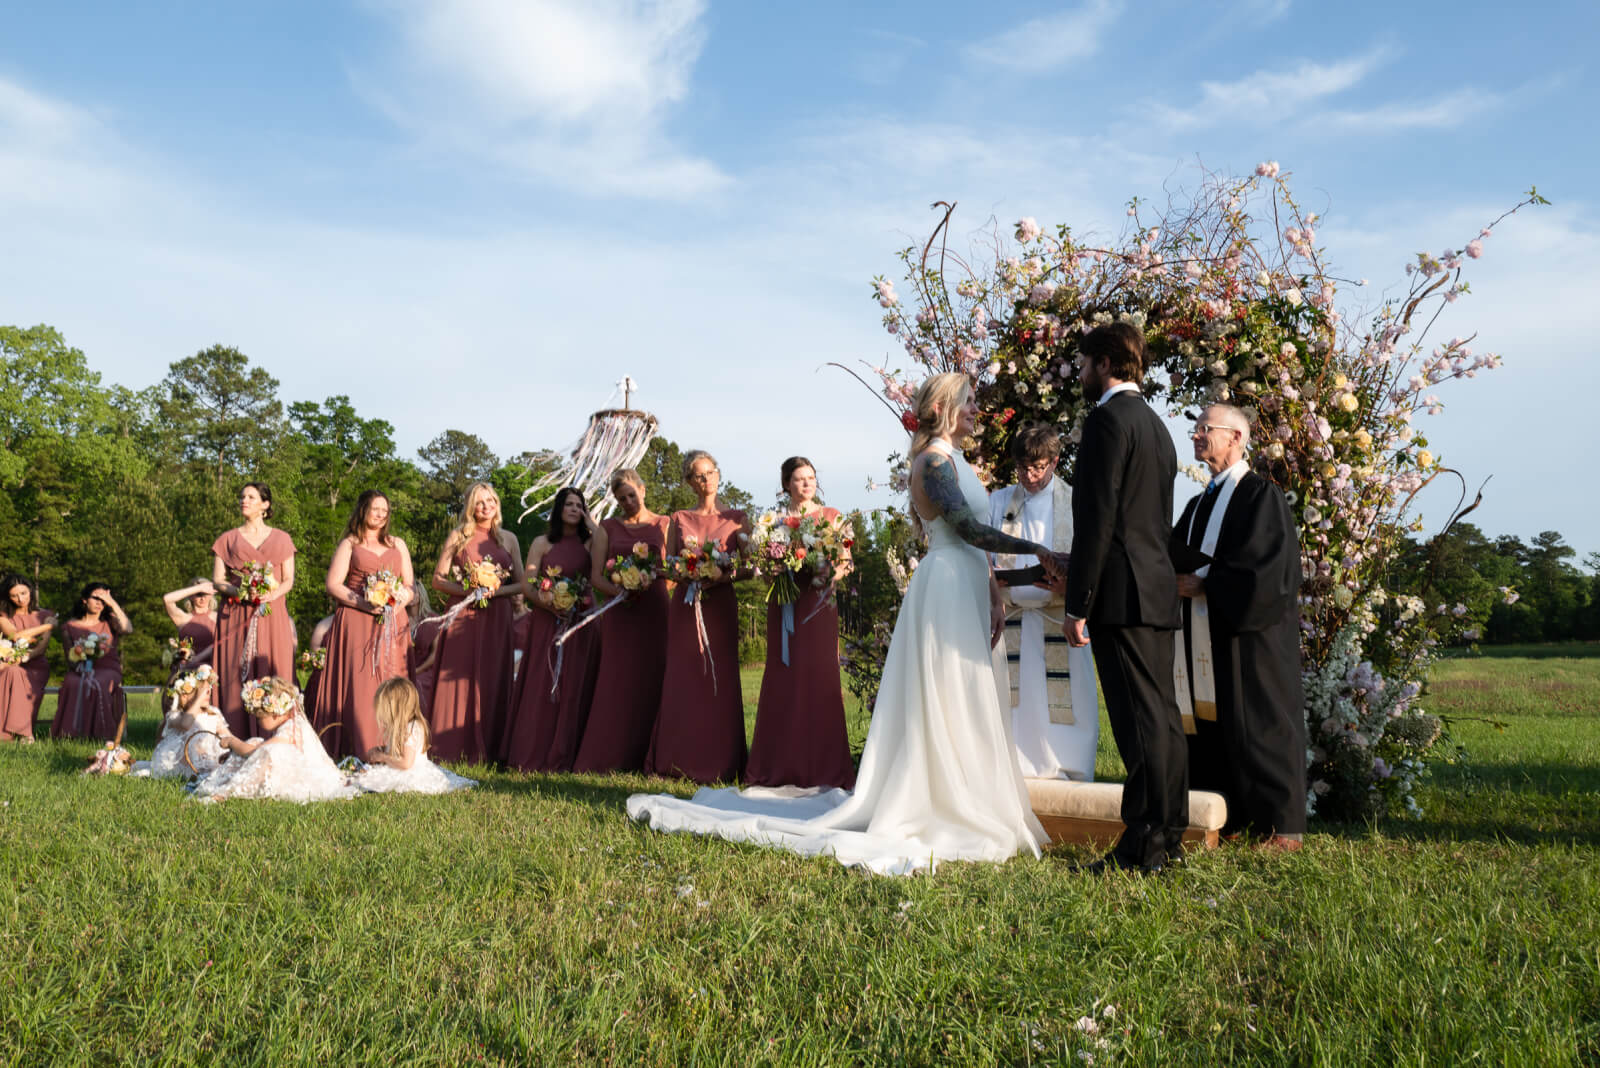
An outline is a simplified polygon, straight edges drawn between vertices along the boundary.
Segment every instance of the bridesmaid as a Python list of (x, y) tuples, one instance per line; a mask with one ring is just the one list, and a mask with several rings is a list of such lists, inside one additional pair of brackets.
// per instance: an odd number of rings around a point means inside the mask
[(558, 650), (555, 639), (582, 615), (583, 603), (559, 609), (541, 583), (553, 570), (555, 577), (577, 576), (587, 582), (606, 553), (606, 537), (589, 515), (580, 489), (568, 486), (558, 492), (552, 504), (547, 533), (533, 539), (525, 568), (529, 620), (505, 752), (506, 765), (517, 770), (547, 772), (572, 770), (594, 681), (594, 639), (598, 623), (577, 631)]
[[(321, 732), (331, 724), (318, 717), (319, 693), (326, 666), (326, 648), (335, 616), (329, 615), (319, 620), (313, 627), (307, 643), (306, 650), (301, 653), (299, 662), (308, 669), (306, 683), (302, 689), (303, 707), (308, 720)], [(324, 667), (315, 666), (315, 652), (323, 650)]]
[[(479, 481), (468, 489), (458, 528), (452, 531), (440, 554), (432, 581), (433, 588), (449, 597), (456, 617), (442, 624), (433, 651), (436, 675), (430, 718), (433, 754), (441, 761), (483, 762), (497, 758), (506, 719), (505, 708), (512, 696), (512, 598), (522, 591), (523, 574), (520, 547), (514, 534), (502, 528), (500, 500), (491, 485)], [(452, 567), (464, 567), (484, 560), (492, 561), (510, 574), (482, 608), (472, 604), (460, 607), (466, 591), (452, 572)]]
[(92, 737), (107, 740), (115, 739), (125, 711), (125, 696), (122, 689), (122, 668), (118, 646), (119, 639), (132, 631), (131, 623), (105, 583), (90, 583), (84, 587), (72, 617), (63, 626), (63, 646), (70, 652), (76, 643), (93, 632), (108, 641), (101, 654), (91, 662), (85, 659), (73, 665), (69, 654), (69, 668), (58, 690), (57, 705), (51, 731), (52, 738)]
[[(801, 595), (792, 607), (793, 628), (788, 640), (788, 664), (783, 663), (783, 606), (769, 601), (767, 617), (767, 652), (749, 761), (744, 777), (745, 785), (854, 788), (856, 773), (850, 751), (839, 675), (838, 614), (834, 605), (825, 603), (829, 590), (806, 586), (814, 576), (801, 572)], [(815, 469), (807, 458), (796, 456), (785, 460), (781, 468), (781, 480), (786, 498), (785, 516), (811, 516), (836, 525), (842, 520), (838, 511), (821, 503)], [(846, 564), (832, 577), (837, 580), (849, 572)]]
[(162, 595), (166, 612), (176, 628), (178, 640), (190, 640), (194, 652), (185, 660), (174, 659), (169, 672), (168, 687), (181, 674), (192, 672), (203, 664), (212, 663), (216, 634), (216, 591), (211, 581), (197, 576), (187, 587)]
[(437, 659), (433, 654), (435, 640), (442, 624), (442, 616), (433, 610), (425, 585), (417, 584), (413, 589), (416, 598), (408, 609), (412, 631), (408, 662), (408, 674), (418, 691), (424, 717), (431, 718), (433, 692), (437, 674)]
[[(314, 722), (320, 733), (326, 725), (336, 725), (322, 735), (324, 748), (334, 757), (352, 755), (362, 758), (383, 741), (374, 714), (376, 690), (386, 679), (407, 676), (410, 636), (406, 607), (412, 599), (413, 565), (406, 542), (389, 533), (390, 504), (386, 496), (375, 489), (361, 493), (331, 561), (324, 585), (336, 605), (327, 643), (327, 659), (318, 688)], [(369, 577), (387, 570), (398, 579), (389, 620), (367, 600), (366, 591)]]
[[(702, 650), (695, 604), (686, 600), (687, 591), (681, 587), (669, 598), (666, 664), (661, 699), (646, 766), (648, 773), (686, 778), (701, 783), (737, 780), (743, 772), (747, 753), (738, 656), (737, 603), (730, 575), (719, 582), (698, 588), (698, 602), (708, 642)], [(715, 543), (725, 549), (736, 548), (739, 535), (748, 533), (748, 520), (741, 510), (719, 508), (717, 498), (720, 475), (715, 459), (703, 450), (692, 451), (684, 458), (683, 477), (699, 498), (696, 508), (674, 512), (668, 532), (666, 554), (676, 555), (689, 537), (704, 545)]]
[[(659, 578), (648, 588), (627, 593), (625, 602), (608, 610), (596, 625), (601, 629), (596, 687), (574, 767), (577, 772), (642, 771), (660, 698), (666, 661), (667, 595), (665, 579)], [(622, 518), (608, 518), (600, 524), (608, 548), (597, 555), (592, 580), (597, 590), (612, 597), (624, 594), (605, 577), (606, 557), (631, 553), (635, 545), (644, 543), (659, 571), (664, 554), (669, 518), (650, 512), (645, 506), (646, 488), (636, 470), (624, 469), (613, 477), (610, 489), (621, 510)]]
[[(295, 584), (295, 546), (287, 533), (266, 525), (272, 513), (272, 495), (264, 484), (253, 482), (245, 484), (240, 494), (241, 525), (218, 538), (213, 545), (214, 561), (212, 583), (217, 594), (225, 598), (219, 613), (213, 663), (219, 680), (214, 695), (232, 734), (246, 739), (256, 734), (241, 699), (242, 682), (267, 677), (294, 678), (296, 636), (284, 600)], [(271, 611), (260, 616), (256, 607), (238, 600), (240, 579), (251, 562), (269, 564), (278, 584), (261, 605)], [(254, 655), (245, 660), (252, 622), (256, 630)]]
[(34, 741), (39, 713), (48, 683), (49, 669), (47, 651), (49, 636), (56, 619), (55, 612), (39, 609), (32, 585), (21, 574), (10, 574), (0, 584), (0, 633), (12, 641), (23, 639), (30, 642), (30, 653), (23, 663), (0, 668), (0, 740), (14, 739), (27, 743)]

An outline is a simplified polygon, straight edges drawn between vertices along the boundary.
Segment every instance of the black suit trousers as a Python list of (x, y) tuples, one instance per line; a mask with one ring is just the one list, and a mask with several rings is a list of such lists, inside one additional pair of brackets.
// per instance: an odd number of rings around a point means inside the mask
[(1126, 827), (1113, 852), (1127, 864), (1150, 864), (1182, 855), (1181, 839), (1189, 823), (1187, 745), (1175, 699), (1173, 673), (1174, 643), (1172, 630), (1100, 623), (1092, 625), (1091, 635), (1094, 660), (1114, 739), (1127, 770), (1120, 815)]

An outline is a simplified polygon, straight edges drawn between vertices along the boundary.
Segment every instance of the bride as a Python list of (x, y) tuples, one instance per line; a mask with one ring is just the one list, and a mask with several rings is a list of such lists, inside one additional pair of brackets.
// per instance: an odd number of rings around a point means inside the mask
[(929, 547), (908, 588), (896, 622), (854, 792), (835, 790), (803, 797), (795, 791), (703, 789), (688, 801), (668, 795), (633, 795), (626, 804), (630, 817), (664, 831), (688, 831), (785, 849), (805, 855), (824, 855), (883, 874), (906, 874), (948, 860), (1001, 862), (1024, 850), (1037, 856), (1047, 836), (1032, 813), (993, 673), (990, 649), (1004, 621), (1004, 609), (989, 571), (987, 551), (1029, 554), (1054, 562), (1049, 548), (1000, 533), (975, 518), (987, 514), (986, 492), (953, 443), (973, 434), (978, 410), (968, 378), (951, 372), (927, 379), (912, 401), (918, 425), (911, 447), (911, 495), (914, 512), (925, 529)]

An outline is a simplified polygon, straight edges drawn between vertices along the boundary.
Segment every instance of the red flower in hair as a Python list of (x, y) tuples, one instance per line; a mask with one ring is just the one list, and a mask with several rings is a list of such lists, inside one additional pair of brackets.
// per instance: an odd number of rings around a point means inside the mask
[(901, 416), (901, 424), (908, 433), (914, 433), (918, 430), (919, 422), (917, 415), (912, 410), (905, 410)]
[(1008, 407), (1001, 412), (1000, 421), (1003, 425), (1008, 423), (1015, 416), (1016, 412), (1014, 408)]

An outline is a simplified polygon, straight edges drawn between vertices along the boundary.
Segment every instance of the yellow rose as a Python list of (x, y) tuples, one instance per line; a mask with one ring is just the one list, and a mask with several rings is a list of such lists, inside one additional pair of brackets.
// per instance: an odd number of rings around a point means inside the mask
[(642, 584), (642, 575), (636, 569), (629, 569), (622, 572), (620, 577), (621, 581), (620, 583), (625, 590), (634, 591), (638, 590)]
[(1335, 390), (1342, 390), (1347, 386), (1348, 382), (1347, 376), (1341, 373), (1336, 375), (1333, 383)]
[(563, 586), (558, 588), (552, 595), (552, 604), (559, 611), (563, 612), (571, 608), (576, 601), (574, 594), (567, 588)]
[(1354, 436), (1358, 446), (1364, 450), (1370, 448), (1372, 441), (1372, 436), (1366, 429), (1359, 429), (1355, 432)]
[(1419, 469), (1425, 470), (1432, 467), (1436, 459), (1431, 452), (1427, 450), (1422, 450), (1416, 454), (1416, 462)]
[(1352, 393), (1347, 392), (1340, 395), (1338, 402), (1339, 407), (1346, 412), (1352, 412), (1356, 410), (1359, 405), (1358, 398)]

